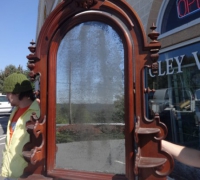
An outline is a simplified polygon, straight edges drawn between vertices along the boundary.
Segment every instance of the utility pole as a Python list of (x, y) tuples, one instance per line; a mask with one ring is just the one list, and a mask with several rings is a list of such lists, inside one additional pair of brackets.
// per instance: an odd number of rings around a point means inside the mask
[(71, 103), (71, 60), (69, 63), (69, 124), (73, 123), (72, 122), (72, 116)]

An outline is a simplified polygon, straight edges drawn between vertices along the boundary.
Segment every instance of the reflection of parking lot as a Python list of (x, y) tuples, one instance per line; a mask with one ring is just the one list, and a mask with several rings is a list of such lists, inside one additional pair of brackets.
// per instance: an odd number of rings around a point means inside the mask
[(58, 150), (56, 156), (56, 164), (58, 168), (62, 168), (73, 169), (84, 171), (91, 171), (93, 172), (97, 170), (100, 172), (115, 173), (124, 174), (125, 172), (125, 143), (124, 139), (116, 139), (114, 140), (109, 140), (91, 141), (87, 141), (73, 142), (67, 143), (57, 144)]

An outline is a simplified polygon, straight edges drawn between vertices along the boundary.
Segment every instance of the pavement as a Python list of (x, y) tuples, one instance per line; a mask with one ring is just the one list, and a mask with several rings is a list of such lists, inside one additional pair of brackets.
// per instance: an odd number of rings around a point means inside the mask
[(86, 141), (74, 142), (69, 143), (57, 144), (58, 149), (56, 155), (56, 164), (57, 168), (75, 169), (77, 170), (94, 172), (98, 170), (98, 172), (114, 173), (123, 174), (125, 173), (125, 143), (124, 139), (119, 140), (115, 139), (117, 140)]
[[(0, 164), (1, 166), (2, 158), (2, 152), (4, 148), (5, 143), (6, 133), (7, 124), (9, 116), (0, 115)], [(4, 180), (4, 178), (0, 176), (0, 180)]]

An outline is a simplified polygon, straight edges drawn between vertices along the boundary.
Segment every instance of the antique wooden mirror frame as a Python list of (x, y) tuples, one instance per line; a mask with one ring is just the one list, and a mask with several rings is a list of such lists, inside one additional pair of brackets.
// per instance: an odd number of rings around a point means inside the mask
[[(67, 1), (63, 0), (49, 16), (45, 22), (40, 32), (36, 46), (31, 46), (30, 49), (32, 53), (27, 57), (29, 60), (28, 66), (31, 71), (30, 76), (33, 81), (39, 74), (40, 80), (40, 88), (41, 116), (35, 126), (36, 132), (42, 134), (42, 143), (32, 150), (32, 155), (29, 159), (30, 172), (34, 174), (41, 174), (55, 178), (75, 180), (108, 180), (121, 179), (133, 180), (137, 176), (141, 179), (166, 179), (166, 177), (171, 171), (173, 167), (173, 158), (165, 152), (161, 150), (161, 140), (166, 136), (167, 130), (166, 126), (160, 122), (158, 114), (153, 120), (147, 119), (145, 115), (145, 107), (144, 94), (151, 91), (144, 86), (144, 68), (150, 68), (156, 73), (158, 67), (157, 62), (159, 50), (161, 46), (157, 40), (158, 34), (155, 30), (156, 26), (152, 25), (151, 29), (152, 31), (149, 35), (151, 43), (147, 43), (147, 39), (141, 22), (135, 11), (130, 6), (127, 2), (123, 1), (105, 0), (106, 1), (96, 0), (73, 0)], [(109, 174), (76, 171), (63, 169), (56, 169), (55, 164), (56, 144), (55, 135), (56, 129), (55, 120), (56, 114), (55, 110), (56, 98), (56, 66), (57, 52), (61, 41), (68, 31), (78, 24), (89, 21), (98, 21), (106, 24), (112, 27), (118, 34), (122, 41), (124, 47), (125, 99), (125, 150), (126, 168), (125, 175)], [(33, 144), (38, 141), (37, 137), (32, 139)], [(137, 154), (135, 154), (134, 144), (137, 144)], [(134, 119), (137, 121), (135, 125)], [(134, 49), (132, 46), (134, 43)]]

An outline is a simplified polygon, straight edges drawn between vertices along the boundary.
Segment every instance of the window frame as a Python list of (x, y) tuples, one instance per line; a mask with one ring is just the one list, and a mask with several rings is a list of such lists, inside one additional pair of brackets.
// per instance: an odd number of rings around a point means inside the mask
[[(75, 18), (69, 19), (63, 23), (55, 33), (51, 41), (49, 49), (48, 60), (48, 71), (53, 73), (48, 73), (48, 96), (48, 100), (47, 114), (48, 119), (47, 130), (47, 134), (51, 135), (47, 137), (47, 175), (50, 176), (60, 178), (72, 178), (72, 179), (80, 177), (82, 179), (95, 179), (93, 180), (102, 179), (108, 180), (119, 179), (124, 180), (128, 177), (133, 177), (133, 171), (130, 170), (133, 169), (133, 154), (134, 148), (133, 144), (134, 140), (131, 134), (133, 130), (134, 125), (132, 120), (134, 115), (134, 111), (133, 106), (134, 97), (132, 93), (133, 85), (133, 70), (131, 70), (133, 67), (132, 61), (133, 52), (131, 39), (127, 30), (117, 19), (112, 17), (108, 13), (104, 12), (99, 13), (98, 11), (88, 11), (81, 14), (77, 14)], [(125, 110), (125, 144), (126, 173), (125, 175), (109, 174), (102, 173), (84, 172), (77, 171), (71, 170), (58, 169), (54, 167), (55, 163), (56, 146), (55, 145), (56, 140), (55, 137), (56, 125), (54, 120), (56, 116), (55, 111), (51, 110), (55, 108), (56, 100), (56, 91), (55, 87), (56, 77), (56, 65), (57, 53), (60, 42), (68, 31), (77, 25), (84, 22), (88, 22), (89, 21), (97, 21), (102, 22), (111, 26), (118, 34), (121, 38), (124, 45), (124, 50), (125, 86)]]

